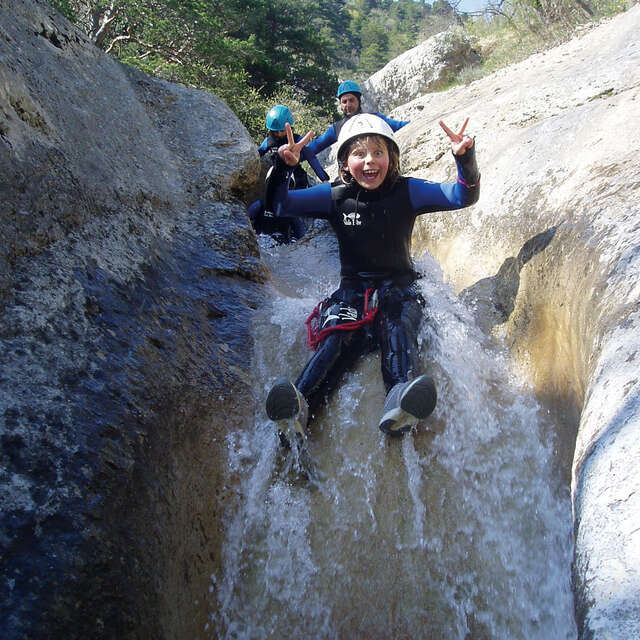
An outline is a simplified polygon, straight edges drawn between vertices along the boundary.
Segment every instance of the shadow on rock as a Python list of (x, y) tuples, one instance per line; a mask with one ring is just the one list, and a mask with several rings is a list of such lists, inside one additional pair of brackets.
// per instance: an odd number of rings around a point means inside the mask
[(550, 243), (553, 238), (558, 227), (554, 226), (538, 234), (526, 242), (522, 247), (517, 257), (510, 257), (505, 260), (498, 271), (494, 276), (484, 278), (460, 292), (459, 297), (471, 309), (477, 324), (485, 333), (489, 333), (493, 327), (507, 321), (513, 311), (520, 283), (520, 272), (523, 266), (534, 256), (545, 249)]

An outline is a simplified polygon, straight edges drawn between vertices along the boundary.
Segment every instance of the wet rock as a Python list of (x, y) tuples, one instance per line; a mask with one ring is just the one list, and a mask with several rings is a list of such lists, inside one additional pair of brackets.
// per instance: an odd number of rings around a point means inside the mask
[(535, 255), (546, 248), (555, 234), (556, 228), (552, 227), (546, 231), (536, 235), (525, 243), (516, 257), (509, 257), (504, 261), (495, 275), (481, 279), (473, 285), (460, 292), (459, 296), (472, 310), (477, 324), (484, 332), (489, 333), (494, 326), (505, 323), (510, 317), (514, 310), (520, 284), (520, 272), (523, 266)]
[[(259, 162), (254, 144), (225, 105), (212, 96), (146, 77), (103, 55), (44, 2), (5, 0), (0, 9), (0, 211), (4, 242), (0, 243), (0, 424), (2, 507), (0, 524), (3, 564), (1, 637), (199, 637), (216, 605), (207, 595), (220, 562), (219, 547), (225, 515), (235, 507), (235, 488), (225, 483), (224, 437), (236, 425), (253, 418), (250, 317), (260, 300), (265, 273), (240, 195), (256, 186)], [(493, 305), (489, 332), (497, 319), (514, 354), (529, 368), (536, 389), (576, 418), (557, 430), (575, 449), (572, 486), (576, 543), (575, 571), (576, 603), (582, 637), (632, 637), (639, 626), (638, 519), (640, 509), (635, 470), (640, 462), (637, 361), (639, 292), (637, 282), (640, 236), (638, 193), (640, 7), (556, 48), (464, 87), (417, 97), (391, 113), (412, 123), (396, 134), (403, 153), (403, 172), (433, 180), (454, 179), (447, 142), (436, 122), (441, 117), (453, 127), (469, 115), (482, 174), (481, 201), (469, 210), (422, 216), (414, 232), (414, 251), (431, 250), (456, 288)], [(549, 243), (538, 234), (555, 228)]]
[(480, 202), (465, 211), (422, 216), (414, 234), (414, 250), (430, 249), (458, 292), (494, 276), (539, 230), (557, 227), (553, 240), (518, 272), (519, 283), (513, 309), (501, 330), (516, 357), (529, 369), (537, 391), (569, 418), (557, 428), (558, 447), (574, 450), (571, 476), (576, 539), (575, 562), (576, 607), (581, 637), (632, 637), (640, 626), (640, 574), (636, 549), (640, 548), (637, 526), (640, 504), (636, 468), (640, 463), (639, 412), (640, 387), (633, 355), (638, 352), (640, 292), (637, 286), (640, 228), (638, 147), (640, 143), (640, 49), (636, 35), (640, 20), (640, 6), (629, 11), (566, 43), (466, 86), (423, 96), (393, 111), (392, 115), (412, 122), (396, 134), (403, 152), (403, 171), (432, 180), (454, 179), (447, 142), (436, 122), (442, 117), (453, 129), (469, 116), (468, 133), (476, 136), (477, 154), (482, 175)]
[(0, 635), (5, 638), (195, 637), (206, 625), (211, 607), (206, 603), (211, 573), (216, 570), (222, 519), (232, 491), (223, 483), (225, 433), (252, 412), (250, 315), (261, 297), (265, 273), (240, 195), (258, 178), (258, 154), (246, 131), (225, 104), (213, 96), (145, 76), (105, 56), (44, 2), (8, 0), (0, 8), (0, 210), (3, 241), (0, 245), (0, 445), (2, 581), (0, 588)]

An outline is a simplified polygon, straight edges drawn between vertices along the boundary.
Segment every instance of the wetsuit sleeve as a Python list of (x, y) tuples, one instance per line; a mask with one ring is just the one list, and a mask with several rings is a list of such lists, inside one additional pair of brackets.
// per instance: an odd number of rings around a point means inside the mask
[(337, 139), (334, 126), (332, 124), (324, 133), (307, 144), (305, 148), (315, 155), (316, 155), (328, 147), (335, 143)]
[(322, 166), (317, 158), (313, 152), (312, 152), (305, 146), (302, 150), (302, 159), (307, 161), (320, 180), (325, 181), (329, 180), (329, 176), (324, 170)]
[(409, 124), (410, 121), (405, 121), (395, 120), (391, 118), (380, 113), (375, 114), (385, 121), (391, 128), (394, 132)]
[(479, 185), (480, 177), (475, 157), (475, 145), (460, 156), (454, 156), (457, 165), (458, 177), (456, 183), (435, 183), (414, 178), (409, 178), (409, 197), (414, 210), (417, 215), (433, 211), (449, 210), (463, 208), (471, 205), (478, 201), (480, 189)]
[(267, 144), (268, 138), (265, 138), (261, 144), (258, 148), (258, 152), (261, 158), (267, 151)]
[(248, 208), (248, 216), (251, 221), (255, 221), (259, 216), (261, 212), (262, 208), (262, 202), (259, 200), (255, 200)]
[(288, 190), (288, 183), (292, 168), (288, 167), (278, 156), (271, 178), (273, 187), (270, 191), (269, 200), (266, 205), (269, 210), (275, 211), (277, 216), (288, 217), (306, 217), (328, 219), (330, 215), (332, 206), (331, 191), (331, 185), (326, 183), (305, 189), (295, 190)]

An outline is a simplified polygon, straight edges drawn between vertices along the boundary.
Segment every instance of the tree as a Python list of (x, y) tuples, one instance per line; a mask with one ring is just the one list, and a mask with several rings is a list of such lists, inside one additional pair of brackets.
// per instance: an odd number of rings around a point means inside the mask
[(331, 113), (336, 79), (331, 70), (333, 45), (319, 25), (328, 25), (319, 0), (179, 0), (50, 0), (81, 27), (95, 44), (123, 61), (148, 73), (216, 93), (227, 102), (254, 135), (261, 135), (264, 110), (271, 94), (287, 84), (307, 100)]
[(358, 70), (367, 74), (371, 74), (383, 67), (389, 59), (388, 56), (388, 37), (387, 32), (383, 26), (371, 19), (363, 23), (361, 31), (361, 46), (362, 48)]

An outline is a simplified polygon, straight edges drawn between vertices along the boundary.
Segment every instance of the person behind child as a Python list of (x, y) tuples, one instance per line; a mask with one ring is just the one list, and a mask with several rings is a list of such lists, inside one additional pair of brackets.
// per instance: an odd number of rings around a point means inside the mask
[(390, 126), (374, 114), (357, 114), (343, 126), (338, 143), (338, 161), (341, 183), (321, 184), (302, 191), (286, 191), (288, 178), (312, 132), (296, 142), (287, 126), (288, 143), (280, 147), (273, 173), (273, 205), (278, 215), (327, 219), (337, 236), (341, 269), (340, 287), (320, 304), (309, 319), (310, 341), (318, 347), (293, 385), (288, 378), (280, 378), (270, 390), (266, 402), (266, 413), (284, 434), (287, 423), (304, 437), (308, 415), (336, 385), (340, 376), (365, 352), (380, 348), (382, 377), (387, 394), (379, 424), (381, 430), (388, 435), (401, 435), (429, 416), (436, 406), (437, 394), (433, 379), (422, 371), (422, 360), (418, 346), (418, 334), (423, 317), (425, 301), (420, 293), (410, 253), (412, 229), (417, 216), (437, 211), (460, 209), (476, 202), (479, 196), (479, 179), (473, 139), (464, 134), (468, 118), (456, 134), (440, 121), (441, 126), (450, 139), (458, 176), (455, 183), (436, 183), (399, 175), (399, 149)]
[[(286, 243), (304, 236), (306, 229), (304, 222), (299, 218), (276, 218), (272, 213), (264, 208), (264, 198), (252, 203), (248, 208), (248, 214), (256, 232), (268, 234), (281, 242)], [(294, 119), (289, 107), (283, 105), (276, 105), (268, 111), (266, 118), (266, 127), (269, 133), (258, 148), (259, 156), (268, 167), (272, 167), (279, 147), (287, 142), (287, 135), (285, 129), (286, 122), (293, 127)], [(293, 170), (289, 188), (294, 189), (302, 189), (310, 187), (308, 176), (299, 162)], [(309, 149), (304, 148), (301, 153), (302, 159), (307, 161), (320, 180), (324, 181), (328, 180), (328, 176), (315, 156)], [(269, 172), (265, 184), (265, 194), (269, 191)], [(294, 141), (300, 141), (300, 135), (294, 134)]]
[[(355, 81), (343, 81), (338, 87), (336, 96), (339, 101), (339, 107), (344, 117), (334, 123), (321, 135), (309, 143), (306, 148), (316, 155), (333, 144), (338, 140), (341, 129), (348, 120), (355, 115), (362, 113), (361, 100), (361, 96), (362, 92), (360, 87)], [(395, 131), (409, 124), (409, 121), (403, 121), (395, 120), (380, 113), (374, 113), (381, 118)]]

